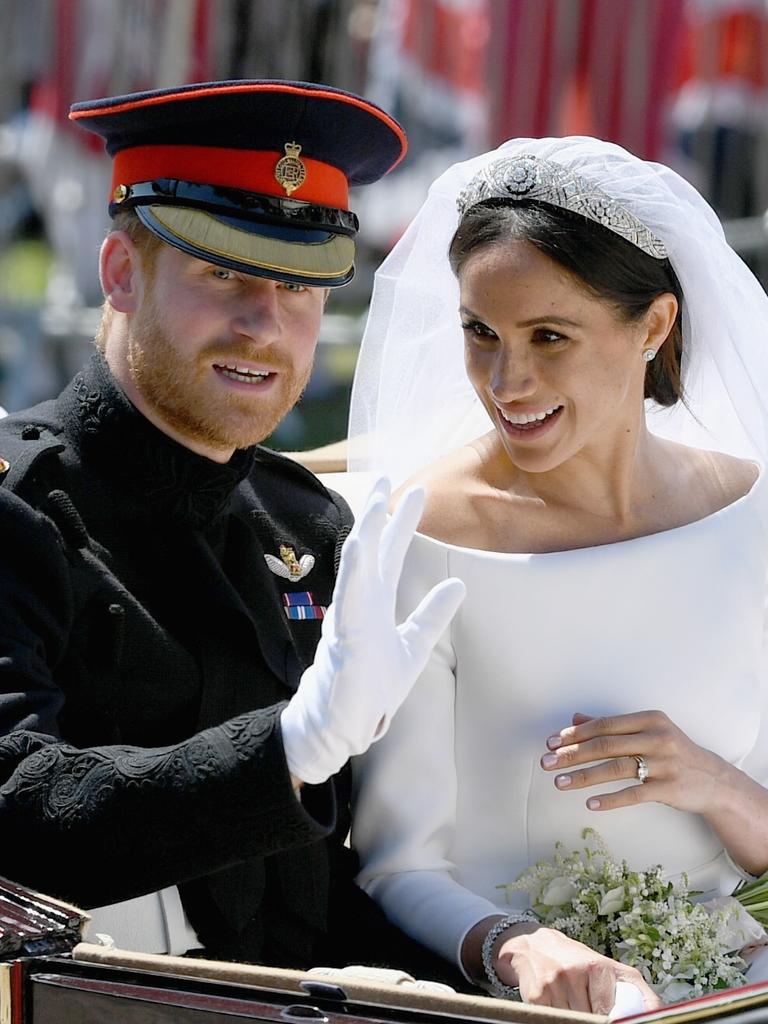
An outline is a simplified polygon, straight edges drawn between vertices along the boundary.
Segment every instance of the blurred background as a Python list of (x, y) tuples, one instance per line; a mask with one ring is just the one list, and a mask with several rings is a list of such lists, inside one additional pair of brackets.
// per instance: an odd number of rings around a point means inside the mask
[(615, 141), (643, 157), (671, 164), (699, 188), (723, 218), (730, 241), (762, 281), (768, 285), (768, 244), (764, 216), (768, 203), (768, 0), (0, 0), (0, 35), (5, 56), (0, 69), (0, 404), (13, 411), (55, 394), (88, 356), (102, 301), (96, 271), (98, 246), (109, 225), (106, 210), (110, 171), (99, 140), (66, 121), (70, 102), (210, 79), (281, 78), (323, 82), (362, 93), (397, 116), (411, 139), (409, 156), (393, 175), (351, 197), (362, 224), (357, 277), (349, 287), (333, 292), (321, 339), (315, 375), (305, 398), (269, 442), (279, 449), (306, 449), (345, 437), (350, 384), (375, 269), (417, 210), (432, 179), (455, 160), (489, 149), (512, 136), (587, 134)]

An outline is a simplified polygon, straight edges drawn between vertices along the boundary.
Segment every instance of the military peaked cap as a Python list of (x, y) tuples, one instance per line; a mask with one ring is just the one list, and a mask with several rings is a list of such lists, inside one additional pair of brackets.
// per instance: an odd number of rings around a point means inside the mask
[(401, 125), (377, 106), (349, 92), (318, 84), (286, 81), (242, 80), (196, 84), (73, 104), (69, 118), (103, 138), (114, 161), (110, 213), (113, 217), (120, 209), (134, 209), (147, 228), (166, 242), (198, 258), (245, 273), (321, 287), (334, 287), (347, 283), (354, 274), (354, 239), (358, 229), (357, 217), (349, 210), (348, 187), (374, 182), (396, 166), (406, 153), (407, 143)]

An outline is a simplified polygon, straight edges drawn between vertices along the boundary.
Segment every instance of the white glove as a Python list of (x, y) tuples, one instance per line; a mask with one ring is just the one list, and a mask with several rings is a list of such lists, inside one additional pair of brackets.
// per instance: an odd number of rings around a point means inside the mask
[(338, 771), (351, 756), (360, 754), (385, 733), (393, 717), (425, 667), (435, 645), (462, 601), (466, 590), (462, 582), (451, 578), (436, 585), (401, 625), (395, 623), (396, 594), (404, 558), (423, 511), (425, 491), (414, 487), (403, 496), (389, 522), (387, 516), (390, 488), (388, 480), (377, 481), (365, 509), (343, 546), (333, 601), (323, 621), (322, 634), (313, 665), (304, 672), (298, 690), (280, 716), (283, 741), (290, 773), (308, 784), (319, 784)]

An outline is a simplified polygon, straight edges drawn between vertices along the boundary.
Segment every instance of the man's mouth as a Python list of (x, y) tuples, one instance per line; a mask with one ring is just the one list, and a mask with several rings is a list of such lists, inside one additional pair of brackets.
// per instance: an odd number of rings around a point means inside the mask
[(247, 367), (234, 364), (213, 364), (215, 371), (232, 380), (246, 384), (258, 384), (263, 382), (274, 374), (269, 371), (258, 371)]

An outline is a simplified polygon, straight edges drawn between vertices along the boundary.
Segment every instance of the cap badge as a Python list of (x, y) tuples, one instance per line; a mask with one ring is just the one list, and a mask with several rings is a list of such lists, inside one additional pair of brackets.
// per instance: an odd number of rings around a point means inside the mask
[(4, 475), (9, 471), (10, 467), (10, 463), (4, 458), (0, 456), (0, 475)]
[(293, 548), (285, 545), (280, 545), (279, 551), (280, 555), (279, 560), (276, 556), (266, 553), (264, 557), (270, 570), (276, 575), (284, 579), (288, 579), (294, 582), (302, 579), (309, 574), (315, 563), (315, 557), (310, 554), (305, 554), (298, 559)]
[(294, 142), (284, 144), (285, 154), (278, 162), (275, 168), (274, 177), (289, 196), (305, 182), (307, 175), (306, 167), (299, 157), (302, 147)]

